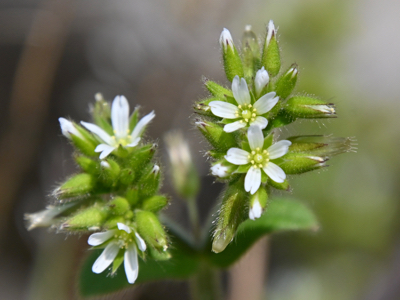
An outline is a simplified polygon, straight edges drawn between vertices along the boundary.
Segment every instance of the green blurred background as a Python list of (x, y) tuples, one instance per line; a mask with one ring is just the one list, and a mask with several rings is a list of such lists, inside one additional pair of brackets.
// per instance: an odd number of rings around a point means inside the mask
[[(201, 75), (227, 85), (220, 62), (218, 39), (223, 26), (229, 29), (238, 44), (244, 27), (250, 23), (261, 38), (269, 20), (273, 19), (277, 28), (285, 68), (295, 61), (299, 66), (300, 73), (297, 91), (317, 95), (336, 104), (339, 118), (325, 121), (299, 121), (283, 131), (284, 136), (303, 134), (328, 134), (357, 137), (358, 151), (333, 158), (328, 169), (292, 178), (292, 196), (301, 200), (314, 210), (320, 221), (321, 230), (311, 233), (284, 233), (270, 238), (269, 269), (263, 298), (274, 300), (325, 300), (336, 299), (391, 300), (400, 299), (400, 272), (399, 197), (400, 161), (399, 157), (400, 73), (400, 2), (389, 0), (376, 1), (368, 0), (242, 0), (168, 0), (164, 1), (128, 0), (42, 1), (0, 0), (0, 295), (0, 299), (75, 299), (75, 275), (82, 257), (86, 252), (86, 237), (57, 235), (44, 229), (26, 232), (22, 214), (42, 209), (52, 200), (48, 196), (57, 183), (76, 170), (70, 158), (72, 149), (61, 135), (57, 119), (62, 116), (80, 120), (89, 119), (88, 108), (96, 92), (102, 92), (110, 100), (117, 94), (125, 94), (132, 105), (142, 105), (144, 113), (154, 109), (157, 116), (149, 131), (149, 136), (160, 141), (160, 159), (165, 161), (165, 148), (161, 138), (168, 130), (181, 128), (189, 141), (197, 167), (203, 178), (204, 206), (211, 206), (218, 187), (208, 175), (209, 166), (202, 155), (207, 146), (195, 130), (190, 118), (192, 102), (206, 95), (201, 83)], [(138, 287), (109, 298), (117, 299), (187, 299), (187, 286), (183, 283), (168, 282)], [(169, 214), (185, 223), (185, 210), (178, 200), (169, 208)], [(239, 272), (251, 275), (252, 269), (242, 264)], [(167, 179), (163, 190), (171, 192)]]

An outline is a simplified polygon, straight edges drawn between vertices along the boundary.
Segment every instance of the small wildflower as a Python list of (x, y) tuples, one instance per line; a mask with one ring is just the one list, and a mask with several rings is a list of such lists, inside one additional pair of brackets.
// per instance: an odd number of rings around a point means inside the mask
[(291, 142), (287, 140), (282, 140), (270, 146), (266, 149), (264, 149), (264, 136), (259, 126), (251, 126), (248, 130), (248, 140), (251, 152), (237, 148), (233, 148), (229, 149), (225, 158), (229, 162), (236, 165), (244, 165), (248, 168), (245, 180), (245, 190), (253, 194), (257, 191), (261, 184), (261, 168), (269, 178), (276, 182), (281, 183), (286, 179), (286, 175), (280, 167), (271, 161), (283, 156), (288, 152), (288, 148), (291, 144)]
[(80, 138), (83, 138), (79, 131), (76, 128), (74, 124), (70, 121), (64, 118), (60, 117), (59, 120), (62, 133), (64, 136), (71, 140), (72, 139), (71, 134), (76, 136)]
[(274, 92), (267, 93), (260, 98), (253, 104), (251, 104), (251, 98), (247, 84), (245, 79), (238, 76), (235, 76), (232, 82), (232, 90), (234, 98), (238, 104), (237, 106), (233, 104), (221, 101), (213, 101), (209, 103), (212, 113), (217, 116), (222, 118), (236, 120), (235, 122), (224, 125), (224, 132), (232, 132), (252, 125), (256, 125), (263, 129), (268, 125), (268, 120), (264, 117), (260, 116), (271, 110), (279, 100), (279, 97), (275, 97), (276, 93)]
[(50, 205), (46, 207), (46, 209), (35, 213), (29, 214), (25, 214), (24, 217), (28, 222), (27, 226), (28, 230), (31, 230), (38, 227), (46, 227), (52, 225), (54, 218), (70, 208), (76, 204), (74, 203), (71, 203), (60, 206), (56, 206)]
[(97, 274), (101, 273), (111, 265), (121, 249), (125, 249), (124, 254), (124, 266), (127, 279), (130, 284), (132, 284), (137, 280), (139, 268), (138, 259), (138, 249), (143, 252), (146, 250), (146, 244), (139, 234), (130, 227), (122, 223), (117, 223), (118, 229), (108, 230), (109, 231), (95, 233), (90, 236), (87, 243), (92, 246), (99, 246), (105, 243), (105, 248), (92, 267), (92, 271)]
[(152, 112), (142, 118), (137, 124), (130, 134), (129, 130), (129, 105), (127, 99), (123, 96), (116, 96), (112, 104), (111, 113), (111, 118), (114, 135), (110, 136), (105, 130), (94, 124), (81, 121), (83, 126), (94, 134), (103, 142), (96, 147), (95, 152), (101, 152), (100, 159), (104, 159), (120, 145), (124, 147), (133, 147), (137, 146), (141, 138), (141, 136), (146, 126), (155, 116), (154, 112)]

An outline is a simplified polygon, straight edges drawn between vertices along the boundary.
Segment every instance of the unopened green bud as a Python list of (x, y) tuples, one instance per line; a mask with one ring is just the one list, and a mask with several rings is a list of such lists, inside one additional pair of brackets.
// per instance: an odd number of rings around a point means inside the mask
[(334, 106), (335, 105), (331, 103), (327, 103), (324, 101), (319, 99), (306, 96), (296, 96), (289, 99), (286, 103), (284, 108), (287, 113), (296, 118), (304, 118), (308, 119), (317, 118), (329, 118), (336, 117), (336, 112)]
[(141, 237), (145, 240), (147, 245), (150, 245), (157, 249), (165, 251), (168, 247), (167, 238), (165, 231), (163, 227), (155, 214), (149, 211), (137, 210), (136, 213), (136, 218), (137, 230)]
[(111, 111), (109, 103), (106, 101), (101, 93), (97, 93), (96, 95), (95, 93), (95, 100), (96, 100), (95, 104), (93, 108), (92, 115), (94, 123), (96, 124), (110, 134), (113, 134), (113, 129), (111, 125)]
[(160, 170), (159, 166), (155, 164), (153, 165), (149, 164), (145, 170), (142, 177), (139, 182), (140, 187), (139, 192), (140, 190), (140, 196), (143, 197), (149, 197), (154, 195), (158, 191), (160, 184)]
[(130, 209), (130, 205), (127, 199), (126, 199), (122, 197), (116, 197), (108, 203), (111, 213), (118, 215), (123, 215)]
[(243, 52), (243, 62), (244, 76), (249, 83), (253, 79), (256, 71), (260, 63), (260, 49), (257, 37), (251, 29), (251, 25), (247, 25), (245, 28), (245, 31), (242, 38)]
[(247, 217), (248, 195), (243, 188), (243, 181), (237, 183), (228, 187), (223, 198), (221, 207), (218, 218), (217, 226), (213, 234), (212, 251), (216, 253), (222, 252), (232, 240), (236, 233), (238, 227)]
[(130, 188), (132, 189), (128, 189), (128, 191), (126, 193), (126, 198), (130, 204), (131, 206), (135, 206), (139, 201), (139, 192), (137, 188)]
[(157, 148), (157, 144), (148, 144), (141, 147), (138, 147), (134, 149), (130, 155), (129, 160), (129, 167), (137, 172), (136, 176), (138, 176), (139, 177), (144, 168), (150, 161), (153, 157)]
[(237, 147), (237, 145), (233, 134), (225, 132), (222, 127), (214, 123), (206, 121), (200, 120), (195, 123), (201, 132), (209, 142), (217, 151), (224, 152), (233, 147)]
[(262, 186), (260, 186), (260, 187), (255, 194), (250, 197), (249, 210), (249, 219), (254, 220), (260, 217), (266, 207), (268, 198), (268, 195), (266, 189)]
[(211, 98), (209, 98), (196, 102), (193, 107), (195, 112), (199, 114), (211, 116), (213, 116), (209, 103), (213, 101), (218, 101), (219, 99), (220, 98), (213, 97)]
[(97, 205), (81, 210), (74, 214), (74, 215), (61, 225), (61, 229), (74, 230), (89, 230), (101, 227), (106, 219), (108, 214), (107, 215), (107, 211), (104, 207)]
[(232, 81), (235, 76), (244, 77), (242, 62), (238, 52), (235, 46), (231, 35), (228, 29), (224, 28), (220, 36), (220, 40), (219, 40), (222, 51), (225, 72), (228, 80)]
[(120, 223), (124, 223), (126, 220), (125, 216), (112, 216), (108, 218), (107, 219), (102, 226), (103, 227), (109, 229), (111, 229), (117, 227), (117, 224)]
[(283, 99), (286, 99), (292, 92), (296, 84), (298, 75), (298, 69), (296, 63), (289, 68), (289, 70), (284, 73), (278, 80), (275, 86), (274, 90), (279, 97)]
[(200, 184), (200, 180), (199, 175), (196, 169), (192, 160), (191, 155), (188, 144), (183, 137), (182, 133), (179, 131), (171, 132), (165, 136), (165, 141), (167, 148), (171, 165), (171, 175), (174, 186), (176, 191), (184, 198), (192, 198), (196, 196), (199, 190)]
[(101, 161), (101, 163), (100, 164), (103, 171), (103, 174), (106, 180), (112, 183), (115, 183), (120, 173), (120, 167), (117, 162), (112, 159), (108, 158), (108, 159)]
[(60, 199), (73, 198), (73, 197), (84, 196), (92, 191), (95, 184), (95, 180), (92, 175), (85, 173), (75, 175), (69, 179), (57, 189), (54, 192), (54, 196)]
[(120, 181), (122, 184), (129, 185), (135, 180), (136, 176), (136, 175), (135, 171), (129, 168), (125, 168), (127, 169), (122, 169), (120, 173)]
[(329, 159), (318, 156), (315, 156), (303, 153), (289, 153), (284, 156), (284, 162), (279, 165), (286, 174), (299, 174), (311, 171), (322, 168), (328, 166), (324, 163)]
[(150, 211), (155, 213), (159, 211), (165, 207), (168, 203), (168, 199), (164, 196), (160, 195), (155, 195), (143, 201), (143, 205), (142, 206), (143, 210), (145, 210)]
[(213, 81), (209, 80), (208, 79), (204, 77), (203, 80), (204, 84), (210, 93), (219, 100), (224, 100), (226, 96), (233, 97), (233, 94), (231, 90), (225, 88)]
[(279, 72), (281, 65), (280, 52), (278, 44), (276, 37), (276, 30), (274, 24), (272, 20), (270, 20), (267, 29), (267, 34), (264, 45), (262, 54), (261, 65), (264, 66), (270, 76), (275, 77)]
[(76, 155), (75, 160), (77, 163), (81, 168), (84, 171), (91, 174), (97, 174), (99, 170), (99, 165), (98, 161), (96, 161), (90, 158), (83, 156), (77, 156)]
[(160, 251), (154, 248), (150, 247), (149, 246), (148, 252), (149, 256), (153, 259), (157, 261), (162, 261), (170, 259), (172, 257), (169, 251)]

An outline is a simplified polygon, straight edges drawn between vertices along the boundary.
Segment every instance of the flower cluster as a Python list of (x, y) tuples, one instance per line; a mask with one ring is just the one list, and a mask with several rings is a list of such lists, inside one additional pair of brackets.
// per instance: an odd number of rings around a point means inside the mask
[(169, 259), (167, 235), (157, 216), (158, 212), (168, 204), (168, 198), (159, 194), (160, 178), (160, 167), (153, 159), (157, 145), (143, 142), (143, 134), (147, 126), (155, 116), (154, 111), (140, 118), (138, 107), (130, 116), (128, 100), (123, 96), (116, 96), (111, 106), (98, 93), (92, 113), (94, 123), (81, 122), (82, 126), (64, 118), (59, 118), (62, 134), (70, 140), (76, 151), (74, 158), (81, 169), (80, 173), (73, 175), (57, 188), (53, 193), (57, 201), (43, 211), (26, 215), (29, 230), (41, 226), (49, 226), (68, 233), (92, 233), (87, 243), (95, 249), (104, 248), (102, 253), (95, 262), (92, 269), (94, 273), (102, 273), (112, 264), (111, 273), (115, 273), (123, 261), (128, 283), (134, 283), (138, 276), (139, 269), (138, 256), (142, 257), (146, 256), (155, 259)]
[(267, 205), (267, 200), (272, 188), (284, 190), (289, 190), (287, 175), (298, 174), (318, 169), (326, 166), (325, 162), (333, 155), (353, 150), (352, 141), (348, 138), (335, 138), (328, 136), (300, 136), (278, 139), (279, 128), (294, 122), (299, 119), (332, 118), (336, 117), (334, 105), (318, 98), (294, 93), (298, 75), (298, 68), (295, 63), (285, 70), (281, 70), (281, 61), (276, 28), (271, 20), (267, 27), (267, 34), (260, 46), (257, 37), (248, 25), (242, 39), (242, 50), (238, 50), (229, 31), (224, 29), (219, 38), (226, 77), (231, 83), (230, 89), (205, 78), (204, 83), (211, 96), (195, 103), (194, 110), (199, 115), (195, 124), (213, 148), (207, 152), (213, 160), (210, 172), (220, 180), (226, 182), (227, 186), (224, 192), (214, 234), (213, 251), (218, 252), (223, 251), (233, 238), (240, 223), (249, 218), (253, 220), (260, 218)]

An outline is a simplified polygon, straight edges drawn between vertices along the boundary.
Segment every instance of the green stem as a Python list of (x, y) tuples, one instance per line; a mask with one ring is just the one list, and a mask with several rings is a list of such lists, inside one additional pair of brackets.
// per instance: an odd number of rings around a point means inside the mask
[(213, 269), (205, 262), (201, 262), (200, 267), (198, 272), (191, 282), (191, 294), (193, 300), (222, 300), (222, 295), (220, 281), (220, 274), (217, 270)]

